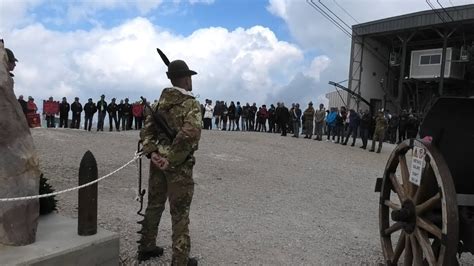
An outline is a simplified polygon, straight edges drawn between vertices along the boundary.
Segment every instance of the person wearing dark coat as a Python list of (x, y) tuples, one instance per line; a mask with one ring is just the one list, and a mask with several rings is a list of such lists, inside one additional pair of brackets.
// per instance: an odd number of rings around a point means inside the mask
[(250, 107), (249, 103), (245, 103), (247, 104), (242, 108), (241, 121), (241, 125), (242, 131), (248, 131), (249, 129), (249, 122), (248, 118), (250, 109)]
[(235, 121), (236, 127), (236, 131), (240, 131), (240, 118), (242, 114), (242, 108), (239, 101), (238, 103), (237, 101), (236, 112)]
[(250, 131), (255, 131), (256, 127), (255, 126), (255, 122), (256, 114), (258, 110), (256, 103), (253, 103), (252, 107), (251, 105), (249, 111), (249, 115), (248, 119), (249, 121), (249, 125)]
[(360, 117), (355, 110), (351, 109), (349, 111), (349, 127), (346, 137), (345, 141), (341, 144), (343, 145), (347, 145), (349, 138), (352, 134), (353, 140), (353, 141), (351, 145), (352, 147), (355, 146), (355, 142), (357, 137), (357, 133), (360, 122)]
[(343, 138), (344, 123), (344, 119), (342, 115), (342, 109), (341, 112), (338, 112), (336, 117), (335, 124), (335, 129), (333, 135), (333, 141), (335, 136), (337, 137), (335, 143), (339, 143), (342, 142), (341, 137)]
[(112, 98), (111, 103), (108, 105), (107, 110), (109, 118), (109, 131), (113, 131), (113, 122), (115, 122), (115, 127), (117, 131), (120, 131), (119, 126), (120, 125), (117, 118), (118, 106), (116, 103), (116, 99), (114, 98)]
[[(299, 134), (301, 125), (302, 113), (302, 112), (298, 103), (297, 103), (294, 108), (292, 108), (291, 114), (293, 125), (293, 136), (291, 137), (299, 138)], [(303, 125), (304, 123), (304, 122), (302, 123)]]
[(287, 128), (288, 124), (290, 121), (290, 113), (288, 109), (284, 104), (285, 103), (281, 103), (281, 104), (278, 116), (281, 130), (281, 136), (287, 136)]
[(419, 123), (417, 117), (412, 114), (409, 114), (406, 128), (407, 134), (407, 138), (409, 139), (416, 138), (418, 133)]
[(105, 117), (107, 112), (107, 103), (105, 100), (105, 95), (101, 95), (101, 99), (97, 102), (98, 118), (97, 131), (103, 131)]
[(22, 110), (26, 117), (27, 111), (28, 113), (27, 103), (24, 99), (23, 95), (20, 95), (18, 99), (18, 101), (21, 106)]
[(125, 98), (125, 102), (123, 104), (121, 108), (122, 116), (122, 131), (129, 130), (131, 129), (131, 123), (132, 105), (129, 104), (129, 99), (127, 98)]
[(372, 119), (368, 110), (367, 110), (363, 112), (360, 121), (360, 134), (362, 141), (363, 145), (359, 148), (365, 149), (367, 148), (367, 144), (371, 125), (371, 121)]
[(399, 128), (398, 144), (405, 140), (407, 137), (407, 128), (408, 118), (409, 120), (408, 114), (406, 110), (402, 110), (402, 112), (399, 118), (399, 123), (398, 130)]
[(93, 117), (96, 112), (97, 112), (97, 108), (95, 104), (96, 103), (93, 103), (91, 98), (89, 98), (87, 103), (84, 106), (85, 119), (84, 130), (92, 131), (91, 130)]
[(399, 124), (399, 117), (395, 114), (390, 118), (389, 122), (388, 131), (388, 139), (390, 142), (390, 143), (394, 144), (396, 143), (397, 131)]
[(233, 101), (231, 101), (230, 106), (228, 108), (228, 115), (229, 123), (228, 130), (231, 131), (235, 131), (235, 125), (236, 109), (235, 105)]
[(77, 97), (75, 97), (75, 101), (71, 104), (72, 117), (71, 128), (78, 129), (80, 128), (81, 114), (83, 110), (82, 104), (79, 102), (79, 98)]
[(276, 110), (274, 105), (272, 103), (268, 111), (268, 118), (269, 128), (268, 132), (271, 133), (275, 133), (276, 131), (275, 118), (275, 114)]
[(59, 128), (62, 128), (64, 125), (64, 128), (68, 128), (68, 117), (70, 109), (70, 105), (67, 101), (66, 97), (64, 97), (63, 96), (62, 101), (59, 105), (60, 118), (59, 121)]
[(226, 101), (222, 106), (222, 114), (221, 118), (222, 124), (222, 130), (225, 131), (227, 130), (228, 114), (228, 107)]

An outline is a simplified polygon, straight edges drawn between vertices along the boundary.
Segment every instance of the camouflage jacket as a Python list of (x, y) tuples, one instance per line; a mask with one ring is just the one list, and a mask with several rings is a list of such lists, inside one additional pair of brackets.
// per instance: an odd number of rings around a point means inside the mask
[(386, 119), (385, 118), (383, 114), (378, 114), (376, 117), (376, 126), (375, 130), (378, 131), (382, 131), (386, 129), (388, 124)]
[(310, 107), (309, 107), (305, 110), (303, 116), (304, 114), (305, 119), (308, 119), (313, 120), (313, 119), (315, 112), (314, 108), (312, 106)]
[(177, 132), (175, 139), (171, 142), (169, 138), (156, 126), (152, 115), (146, 112), (145, 126), (139, 134), (143, 144), (143, 152), (148, 155), (156, 151), (160, 154), (168, 159), (171, 167), (178, 166), (189, 160), (194, 160), (193, 154), (198, 148), (198, 144), (201, 133), (202, 119), (201, 115), (200, 104), (191, 93), (176, 87), (173, 87), (164, 89), (158, 102), (152, 106), (153, 112), (160, 112), (167, 122), (169, 127)]

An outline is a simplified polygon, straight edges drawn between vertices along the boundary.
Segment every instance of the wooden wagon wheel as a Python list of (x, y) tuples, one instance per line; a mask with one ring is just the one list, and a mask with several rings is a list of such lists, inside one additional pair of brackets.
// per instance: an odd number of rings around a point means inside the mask
[[(456, 198), (456, 193), (452, 177), (445, 161), (437, 149), (429, 143), (411, 139), (403, 142), (395, 148), (388, 160), (383, 179), (379, 209), (379, 222), (382, 248), (387, 265), (397, 265), (403, 261), (403, 265), (451, 265), (456, 264), (456, 254), (458, 242), (458, 208)], [(423, 149), (426, 153), (425, 160), (425, 166), (422, 171), (420, 187), (409, 181), (409, 165), (411, 161), (406, 158), (411, 157), (414, 145)]]

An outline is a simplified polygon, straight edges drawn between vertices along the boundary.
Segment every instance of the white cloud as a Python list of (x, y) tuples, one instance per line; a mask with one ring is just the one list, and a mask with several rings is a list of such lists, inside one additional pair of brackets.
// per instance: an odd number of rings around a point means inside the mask
[[(165, 74), (166, 68), (156, 52), (156, 47), (160, 47), (171, 59), (184, 59), (192, 69), (196, 70), (199, 74), (193, 77), (195, 93), (204, 98), (225, 100), (256, 101), (260, 103), (273, 99), (282, 94), (286, 84), (290, 83), (294, 78), (303, 75), (303, 80), (314, 82), (329, 64), (328, 57), (317, 57), (309, 64), (305, 64), (302, 50), (296, 45), (279, 40), (270, 29), (260, 26), (255, 26), (247, 29), (239, 28), (232, 31), (220, 27), (199, 29), (188, 36), (176, 35), (156, 27), (147, 18), (136, 18), (114, 28), (106, 29), (99, 27), (86, 31), (81, 30), (64, 33), (50, 30), (38, 23), (10, 32), (7, 37), (9, 45), (14, 50), (19, 62), (15, 71), (16, 94), (31, 95), (37, 99), (45, 99), (51, 95), (58, 99), (65, 96), (71, 99), (78, 95), (83, 101), (90, 97), (97, 99), (103, 92), (108, 99), (129, 97), (132, 101), (143, 95), (150, 99), (158, 97), (162, 88), (170, 85)], [(292, 91), (295, 97), (303, 97), (299, 91)]]
[(305, 70), (305, 75), (306, 75), (313, 78), (318, 81), (320, 80), (320, 75), (322, 71), (328, 68), (331, 62), (330, 58), (324, 55), (323, 56), (319, 56), (313, 59), (309, 68), (306, 72)]
[(14, 0), (0, 0), (0, 37), (15, 26), (24, 25), (33, 21), (33, 17), (29, 13), (28, 15), (28, 10), (32, 8), (37, 6), (43, 2), (42, 0), (20, 0), (22, 1)]

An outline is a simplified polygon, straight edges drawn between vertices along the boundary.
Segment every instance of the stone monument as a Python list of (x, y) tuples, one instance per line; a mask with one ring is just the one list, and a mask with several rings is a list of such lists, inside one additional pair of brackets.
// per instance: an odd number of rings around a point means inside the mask
[[(13, 86), (14, 82), (8, 70), (8, 58), (4, 48), (3, 42), (0, 42), (0, 140), (0, 198), (6, 198), (36, 195), (39, 193), (39, 183), (40, 177), (39, 162), (31, 134), (24, 114), (18, 102), (14, 93)], [(35, 242), (39, 213), (39, 200), (25, 200), (27, 201), (0, 202), (0, 244), (16, 246), (27, 245)]]

